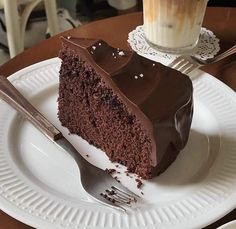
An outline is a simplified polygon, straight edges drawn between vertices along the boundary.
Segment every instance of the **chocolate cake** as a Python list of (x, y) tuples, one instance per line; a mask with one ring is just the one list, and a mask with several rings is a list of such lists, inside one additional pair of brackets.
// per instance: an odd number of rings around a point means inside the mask
[(122, 51), (112, 47), (102, 40), (74, 38), (62, 38), (62, 47), (59, 55), (61, 61), (58, 106), (59, 110), (58, 115), (62, 125), (68, 128), (71, 133), (79, 135), (93, 145), (103, 150), (112, 162), (117, 162), (127, 166), (128, 171), (133, 172), (146, 180), (163, 172), (176, 158), (181, 149), (185, 146), (188, 139), (193, 110), (192, 95), (193, 90), (191, 80), (186, 76), (159, 63), (154, 62), (138, 55), (131, 51)]

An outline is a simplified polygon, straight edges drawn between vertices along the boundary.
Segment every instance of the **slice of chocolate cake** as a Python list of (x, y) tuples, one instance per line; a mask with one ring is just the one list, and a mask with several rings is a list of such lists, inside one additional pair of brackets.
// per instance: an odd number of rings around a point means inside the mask
[(180, 151), (186, 144), (188, 138), (192, 117), (193, 106), (192, 101), (192, 83), (188, 77), (159, 63), (154, 62), (142, 57), (131, 51), (122, 51), (111, 47), (101, 40), (73, 38), (67, 39), (62, 37), (62, 47), (59, 55), (62, 61), (60, 72), (60, 78), (58, 106), (59, 110), (58, 115), (62, 125), (68, 128), (71, 133), (79, 135), (93, 145), (105, 151), (111, 161), (120, 163), (127, 166), (128, 171), (136, 173), (144, 179), (148, 179), (163, 172), (175, 159)]

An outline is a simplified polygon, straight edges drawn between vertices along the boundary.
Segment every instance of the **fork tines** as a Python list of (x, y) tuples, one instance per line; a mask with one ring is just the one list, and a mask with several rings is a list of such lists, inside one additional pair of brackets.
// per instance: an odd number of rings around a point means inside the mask
[(199, 64), (192, 62), (194, 61), (187, 56), (180, 56), (173, 61), (173, 62), (168, 65), (168, 66), (181, 72), (185, 74), (187, 74), (194, 70), (195, 69), (199, 67)]
[(122, 205), (126, 205), (130, 207), (132, 202), (137, 202), (137, 199), (135, 198), (140, 197), (135, 194), (131, 195), (114, 186), (112, 186), (111, 189), (106, 189), (104, 193), (101, 193), (101, 196), (105, 198), (107, 200), (113, 203), (114, 204)]

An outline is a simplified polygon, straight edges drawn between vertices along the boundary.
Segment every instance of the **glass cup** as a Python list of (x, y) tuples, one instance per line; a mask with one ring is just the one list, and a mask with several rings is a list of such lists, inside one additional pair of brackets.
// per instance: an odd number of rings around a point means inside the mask
[(171, 53), (184, 53), (189, 52), (194, 49), (198, 42), (201, 28), (208, 0), (143, 0), (143, 7), (144, 29), (145, 37), (147, 41), (150, 45), (158, 50)]

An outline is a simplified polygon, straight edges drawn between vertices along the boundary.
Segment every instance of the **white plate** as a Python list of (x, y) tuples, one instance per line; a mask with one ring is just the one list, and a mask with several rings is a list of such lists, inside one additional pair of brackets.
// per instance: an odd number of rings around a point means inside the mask
[[(213, 222), (235, 208), (236, 202), (236, 96), (232, 90), (211, 76), (201, 71), (197, 71), (192, 77), (194, 88), (194, 114), (190, 137), (187, 145), (172, 165), (161, 175), (150, 181), (146, 181), (142, 190), (144, 194), (144, 201), (126, 214), (109, 209), (90, 200), (80, 187), (76, 165), (70, 157), (58, 149), (28, 122), (23, 120), (17, 113), (4, 102), (0, 100), (0, 208), (12, 216), (34, 227), (47, 228), (84, 228), (95, 229), (102, 228), (106, 229), (117, 228), (141, 229), (172, 228), (200, 228)], [(10, 79), (17, 89), (27, 98), (53, 123), (64, 133), (81, 153), (86, 158), (91, 162), (102, 168), (110, 168), (114, 167), (103, 152), (91, 146), (77, 136), (69, 136), (67, 130), (61, 127), (57, 117), (58, 72), (60, 63), (59, 59), (55, 58), (31, 66), (12, 75)], [(123, 174), (120, 181), (135, 192), (140, 194), (140, 190), (136, 189), (136, 182)], [(89, 154), (89, 159), (84, 155)]]

